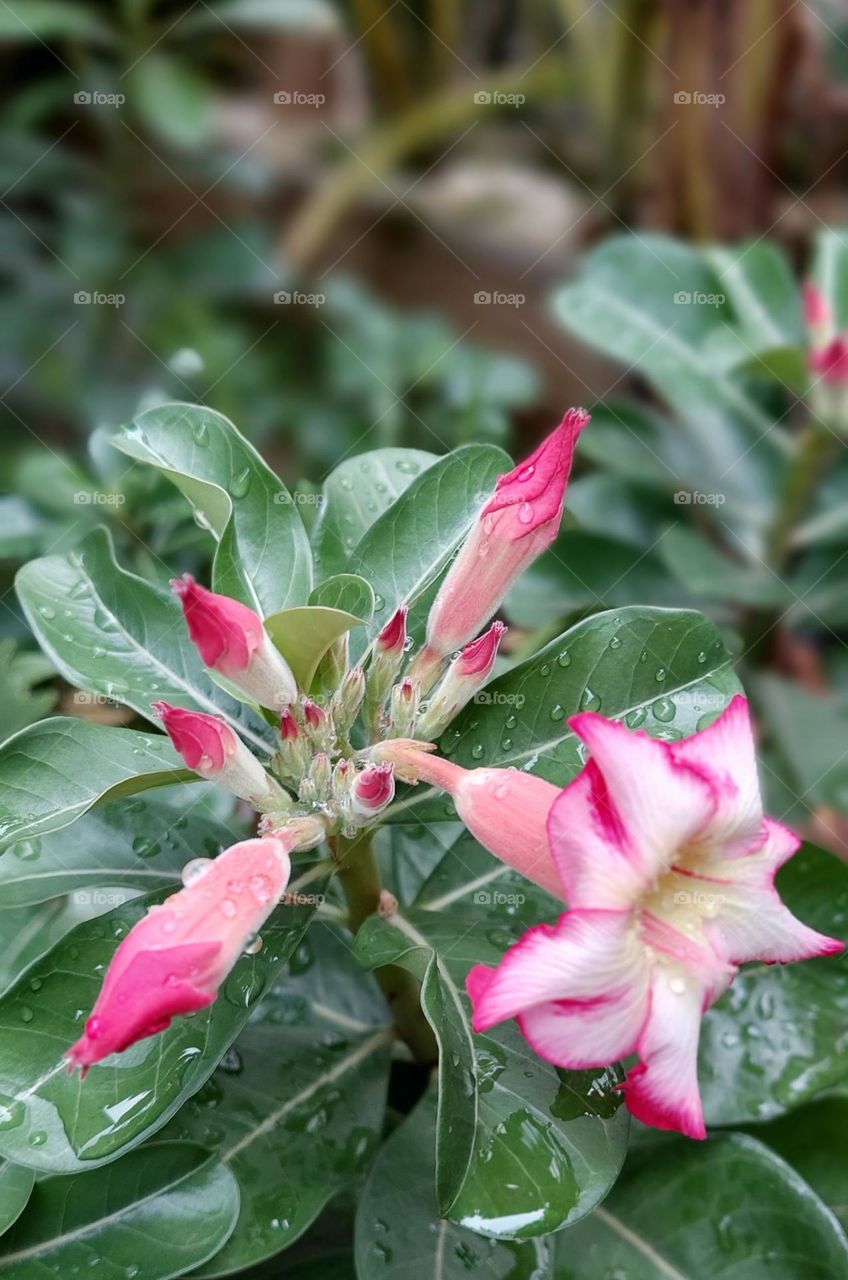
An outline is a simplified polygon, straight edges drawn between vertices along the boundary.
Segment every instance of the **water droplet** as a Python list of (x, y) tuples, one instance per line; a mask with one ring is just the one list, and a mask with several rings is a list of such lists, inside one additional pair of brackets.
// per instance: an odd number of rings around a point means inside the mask
[(600, 696), (587, 686), (584, 690), (580, 702), (580, 706), (581, 710), (599, 711), (602, 704)]
[(551, 670), (550, 665), (546, 663), (541, 666), (539, 670), (539, 674), (543, 677), (547, 678), (550, 674)]
[(566, 649), (558, 656), (557, 661), (558, 665), (563, 668), (566, 668), (571, 665), (572, 659), (570, 654)]
[(532, 523), (534, 516), (534, 509), (532, 503), (526, 502), (519, 507), (518, 514), (518, 522), (524, 525), (528, 525)]
[(672, 699), (664, 697), (657, 700), (653, 703), (651, 709), (655, 718), (661, 722), (667, 723), (674, 719), (676, 712), (676, 706)]
[(54, 608), (45, 605), (39, 607), (39, 614), (47, 620), (52, 620), (57, 616)]
[(560, 704), (556, 704), (550, 711), (550, 719), (556, 722), (560, 721), (566, 716), (565, 708)]
[(21, 1019), (24, 1023), (28, 1023), (32, 1022), (34, 1016), (33, 1011), (29, 1006), (23, 1006), (21, 1010)]
[(273, 895), (273, 888), (270, 880), (267, 876), (260, 874), (256, 874), (250, 878), (249, 885), (250, 890), (257, 902), (261, 904), (265, 904), (269, 902)]
[(647, 716), (647, 710), (643, 707), (639, 707), (634, 709), (625, 715), (625, 722), (629, 729), (636, 729), (645, 723)]
[(484, 753), (484, 748), (482, 743), (476, 743), (471, 750), (471, 755), (473, 759), (477, 760), (481, 759)]
[(187, 889), (199, 881), (208, 871), (212, 865), (211, 859), (201, 857), (189, 861), (183, 868), (181, 874), (182, 883)]
[(29, 1145), (33, 1147), (39, 1147), (44, 1145), (47, 1141), (47, 1133), (42, 1130), (38, 1130), (31, 1133), (29, 1137)]
[(667, 675), (666, 669), (660, 666), (655, 673), (655, 678), (657, 682), (661, 682), (665, 680)]
[(404, 474), (417, 475), (420, 470), (420, 465), (415, 461), (407, 459), (402, 459), (397, 461), (396, 466), (396, 470)]
[(609, 643), (609, 648), (615, 650), (621, 647), (622, 642), (620, 637), (616, 636), (613, 636)]
[(257, 934), (247, 943), (244, 950), (244, 954), (248, 956), (254, 956), (260, 953), (264, 944), (261, 936)]
[(27, 861), (33, 860), (39, 857), (41, 850), (41, 844), (40, 839), (34, 839), (21, 841), (12, 846), (11, 851), (15, 857)]
[(237, 905), (229, 898), (224, 898), (219, 905), (219, 909), (225, 917), (231, 919), (237, 914)]
[(191, 427), (191, 434), (195, 444), (201, 447), (205, 447), (208, 442), (208, 423), (203, 417), (192, 420)]
[(678, 977), (674, 977), (669, 982), (669, 988), (675, 995), (682, 995), (686, 989), (684, 980)]
[(152, 858), (161, 852), (161, 846), (159, 842), (147, 837), (139, 836), (134, 839), (132, 844), (133, 852), (139, 857), (145, 859)]
[(229, 492), (232, 497), (239, 500), (246, 496), (250, 487), (252, 476), (250, 468), (246, 468), (232, 478), (229, 488)]
[(25, 1117), (26, 1109), (23, 1103), (19, 1100), (0, 1095), (0, 1131), (12, 1129), (21, 1125)]

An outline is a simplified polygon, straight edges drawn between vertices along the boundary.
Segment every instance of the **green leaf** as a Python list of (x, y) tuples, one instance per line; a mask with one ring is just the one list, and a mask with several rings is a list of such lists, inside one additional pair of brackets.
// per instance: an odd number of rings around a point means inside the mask
[(54, 688), (36, 690), (36, 686), (55, 674), (52, 664), (40, 654), (18, 650), (14, 640), (10, 638), (0, 641), (0, 742), (46, 715), (53, 708), (59, 696)]
[(80, 720), (58, 717), (42, 721), (20, 732), (0, 747), (0, 848), (63, 828), (106, 798), (124, 797), (143, 790), (193, 778), (165, 736), (109, 728)]
[(131, 103), (144, 124), (168, 143), (183, 148), (196, 148), (208, 141), (214, 124), (216, 104), (212, 84), (186, 62), (154, 49), (147, 49), (130, 72)]
[(24, 497), (14, 494), (0, 496), (0, 559), (21, 559), (40, 553), (51, 525)]
[(5, 1233), (18, 1218), (29, 1200), (34, 1184), (34, 1172), (30, 1169), (4, 1161), (0, 1161), (0, 1234)]
[(115, 561), (110, 535), (102, 527), (91, 534), (79, 549), (67, 555), (47, 556), (23, 566), (16, 578), (17, 591), (28, 620), (40, 644), (61, 673), (72, 683), (130, 706), (148, 719), (155, 719), (151, 704), (163, 698), (185, 708), (221, 716), (261, 752), (268, 753), (266, 730), (258, 717), (219, 688), (210, 678), (188, 633), (179, 603), (173, 595), (120, 568)]
[(339, 609), (310, 605), (289, 609), (270, 615), (266, 620), (266, 628), (277, 648), (286, 659), (300, 687), (308, 691), (321, 660), (335, 641), (355, 627), (363, 626), (363, 620), (357, 616)]
[(811, 275), (833, 310), (835, 326), (838, 331), (845, 331), (848, 327), (848, 237), (844, 228), (827, 228), (818, 232)]
[(469, 1276), (489, 1280), (533, 1280), (549, 1274), (549, 1244), (541, 1240), (513, 1241), (486, 1241), (468, 1229), (453, 1224), (440, 1215), (433, 1192), (433, 1141), (436, 1106), (435, 1091), (430, 1091), (382, 1147), (364, 1189), (357, 1212), (355, 1240), (357, 1275), (362, 1280), (379, 1275), (384, 1280), (468, 1280)]
[(5, 992), (31, 963), (50, 949), (64, 934), (77, 925), (84, 916), (76, 905), (61, 899), (29, 907), (0, 909), (0, 993)]
[(212, 585), (215, 591), (239, 598), (263, 615), (306, 602), (311, 588), (311, 555), (305, 529), (290, 493), (228, 419), (221, 414), (199, 406), (176, 403), (149, 409), (111, 440), (118, 449), (157, 468), (170, 478), (192, 505), (198, 520), (218, 542), (213, 564)]
[(727, 247), (709, 246), (703, 256), (715, 271), (732, 307), (743, 344), (749, 355), (764, 353), (776, 348), (797, 346), (805, 341), (802, 304), (799, 291), (785, 255), (775, 245), (763, 240)]
[(756, 686), (758, 709), (780, 755), (786, 763), (797, 795), (808, 809), (823, 805), (844, 809), (848, 800), (848, 710), (831, 696), (810, 692), (799, 683), (770, 674), (757, 677)]
[[(634, 607), (596, 615), (577, 624), (526, 661), (489, 683), (443, 734), (440, 749), (458, 764), (472, 768), (483, 762), (497, 767), (518, 767), (563, 786), (583, 768), (578, 740), (566, 721), (580, 709), (592, 709), (659, 737), (676, 738), (690, 735), (721, 712), (740, 688), (728, 653), (714, 625), (697, 612)], [(437, 792), (419, 785), (387, 811), (391, 821), (430, 821), (455, 814), (451, 804)]]
[(214, 1004), (191, 1017), (176, 1018), (169, 1029), (92, 1068), (85, 1079), (68, 1073), (64, 1054), (80, 1035), (117, 944), (150, 907), (165, 896), (162, 892), (133, 899), (115, 910), (78, 926), (31, 966), (0, 1000), (0, 1153), (17, 1162), (53, 1172), (70, 1172), (110, 1161), (154, 1132), (203, 1084), (249, 1018), (251, 1011), (298, 945), (316, 906), (314, 898), (302, 897), (279, 908), (263, 928), (264, 947), (257, 955), (241, 957)]
[(848, 1226), (848, 1168), (843, 1157), (848, 1129), (848, 1095), (829, 1095), (778, 1119), (752, 1129), (752, 1135), (772, 1149), (806, 1181), (840, 1221), (844, 1229)]
[(657, 545), (658, 554), (674, 578), (692, 594), (719, 600), (739, 601), (747, 606), (774, 607), (791, 603), (795, 597), (779, 577), (762, 564), (742, 564), (723, 553), (699, 531), (678, 524), (666, 530)]
[(167, 1280), (195, 1268), (219, 1250), (231, 1232), (238, 1213), (238, 1188), (230, 1172), (213, 1156), (194, 1144), (156, 1143), (126, 1157), (120, 1164), (99, 1173), (82, 1173), (70, 1178), (47, 1178), (38, 1183), (22, 1216), (0, 1243), (0, 1274), (19, 1280), (41, 1280), (50, 1275), (72, 1276), (97, 1268), (99, 1274), (132, 1276), (138, 1280)]
[(333, 470), (324, 482), (320, 517), (313, 532), (313, 543), (316, 560), (324, 576), (342, 572), (346, 567), (352, 552), (374, 522), (409, 486), (421, 472), (437, 461), (436, 455), (421, 450), (386, 448), (358, 455), (343, 462)]
[(222, 26), (228, 29), (255, 29), (259, 31), (331, 32), (339, 30), (338, 14), (329, 0), (224, 0), (216, 5), (204, 5), (202, 11), (192, 10), (180, 30), (207, 30)]
[(309, 599), (309, 605), (338, 609), (354, 615), (358, 618), (369, 623), (374, 613), (374, 593), (369, 583), (364, 579), (354, 574), (341, 573), (328, 578), (313, 589)]
[(701, 481), (702, 458), (692, 441), (681, 428), (654, 408), (631, 401), (611, 402), (593, 406), (591, 427), (580, 436), (580, 456), (623, 478), (665, 493), (671, 493), (680, 489), (682, 481), (694, 486)]
[(5, 0), (0, 9), (0, 38), (26, 40), (45, 40), (69, 38), (76, 38), (84, 40), (111, 39), (111, 32), (101, 24), (96, 13), (90, 9), (71, 0)]
[[(488, 919), (501, 922), (508, 928), (513, 927), (516, 918), (538, 920), (557, 915), (562, 909), (562, 905), (507, 864), (501, 862), (475, 840), (467, 830), (463, 830), (446, 852), (421, 886), (416, 897), (416, 907), (430, 911), (440, 911), (446, 908), (468, 910), (484, 909)], [(412, 828), (397, 828), (408, 833)]]
[[(708, 1125), (723, 1125), (768, 1119), (800, 1105), (819, 1093), (848, 1081), (848, 1044), (844, 1033), (848, 1016), (848, 957), (844, 955), (784, 965), (758, 964), (744, 967), (724, 997), (706, 1014), (702, 1029), (699, 1073)], [(802, 922), (830, 936), (848, 940), (848, 869), (841, 860), (808, 844), (778, 873), (777, 888), (786, 905)]]
[(422, 980), (422, 1008), (439, 1042), (439, 1104), (436, 1145), (436, 1188), (441, 1214), (485, 1235), (508, 1238), (543, 1235), (580, 1219), (601, 1200), (617, 1177), (626, 1150), (628, 1117), (614, 1086), (624, 1077), (616, 1067), (600, 1071), (564, 1072), (537, 1057), (513, 1023), (479, 1036), (472, 1032), (464, 979), (474, 963), (497, 964), (515, 938), (514, 925), (481, 903), (470, 913), (416, 909), (385, 918), (371, 917), (357, 935), (356, 952), (368, 966), (399, 963)]
[(633, 1157), (604, 1205), (574, 1229), (557, 1237), (555, 1280), (598, 1280), (602, 1276), (626, 1276), (628, 1280), (687, 1280), (721, 1276), (723, 1280), (751, 1280), (766, 1273), (771, 1280), (842, 1280), (848, 1267), (848, 1244), (834, 1217), (791, 1168), (760, 1143), (743, 1134), (731, 1134), (698, 1145), (679, 1142), (652, 1144)]
[(254, 1265), (290, 1246), (308, 1227), (331, 1197), (360, 1177), (378, 1143), (383, 1121), (393, 1032), (387, 1023), (388, 1009), (373, 979), (351, 964), (349, 939), (321, 929), (304, 942), (291, 962), (289, 975), (279, 982), (210, 1080), (181, 1110), (168, 1132), (214, 1147), (239, 1184), (242, 1206), (236, 1229), (223, 1251), (201, 1271), (204, 1276), (228, 1275)]
[(511, 460), (503, 451), (492, 445), (469, 445), (456, 450), (419, 473), (401, 496), (371, 525), (352, 553), (347, 567), (369, 580), (377, 595), (377, 613), (371, 632), (382, 626), (402, 603), (413, 604), (437, 577), (464, 539), (494, 487), (497, 477), (511, 468)]
[(180, 787), (173, 796), (164, 790), (149, 798), (138, 797), (97, 807), (78, 819), (73, 828), (15, 843), (0, 856), (0, 907), (4, 913), (8, 908), (32, 905), (73, 892), (77, 901), (97, 903), (97, 888), (118, 886), (148, 891), (179, 887), (181, 868), (195, 857), (215, 857), (224, 846), (245, 836), (209, 813), (203, 799), (215, 793), (208, 789), (193, 788), (191, 797)]

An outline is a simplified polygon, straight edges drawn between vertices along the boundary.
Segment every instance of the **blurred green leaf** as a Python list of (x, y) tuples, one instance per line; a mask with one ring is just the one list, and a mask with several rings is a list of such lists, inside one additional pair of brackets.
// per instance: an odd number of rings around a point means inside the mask
[(146, 50), (129, 74), (130, 103), (146, 126), (169, 144), (185, 148), (198, 148), (208, 141), (214, 124), (215, 95), (211, 83), (188, 63), (154, 48)]
[(761, 674), (756, 683), (758, 709), (778, 751), (787, 764), (796, 793), (808, 810), (822, 804), (844, 809), (848, 804), (848, 708), (831, 696), (812, 693), (797, 683), (773, 674)]
[(0, 37), (21, 40), (45, 40), (71, 38), (112, 41), (112, 32), (102, 24), (96, 10), (71, 0), (5, 0), (0, 9)]
[(844, 1228), (848, 1227), (848, 1168), (843, 1158), (848, 1127), (848, 1096), (830, 1094), (785, 1116), (750, 1130), (751, 1135), (778, 1153), (813, 1189), (839, 1220)]
[(53, 687), (39, 690), (35, 687), (55, 674), (52, 664), (38, 652), (19, 651), (13, 639), (0, 640), (0, 742), (46, 715), (53, 709), (59, 696)]

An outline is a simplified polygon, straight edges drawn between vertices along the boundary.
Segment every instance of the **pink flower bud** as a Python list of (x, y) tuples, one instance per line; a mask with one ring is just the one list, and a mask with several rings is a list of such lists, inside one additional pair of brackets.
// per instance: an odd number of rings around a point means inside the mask
[(577, 440), (590, 417), (583, 409), (570, 409), (561, 423), (520, 466), (499, 478), (494, 494), (487, 503), (444, 580), (429, 614), (425, 647), (416, 659), (411, 674), (421, 682), (422, 690), (429, 688), (443, 659), (475, 636), (494, 614), (514, 581), (556, 538), (562, 514), (565, 493)]
[(406, 646), (407, 634), (407, 623), (408, 607), (404, 605), (399, 607), (387, 624), (378, 634), (376, 645), (378, 650), (389, 653), (402, 654)]
[(290, 877), (289, 841), (284, 830), (275, 836), (241, 842), (221, 853), (201, 876), (149, 912), (126, 936), (114, 955), (84, 1034), (68, 1052), (69, 1063), (82, 1066), (84, 1074), (91, 1065), (169, 1027), (173, 1017), (203, 1009), (215, 1000), (220, 985), (280, 899)]
[(211, 780), (260, 809), (273, 808), (286, 801), (284, 795), (258, 761), (228, 725), (214, 716), (175, 707), (164, 700), (153, 704), (175, 748), (182, 756), (187, 766), (205, 778)]
[(280, 726), (280, 734), (283, 741), (289, 741), (293, 742), (297, 741), (300, 735), (300, 730), (296, 720), (289, 707), (287, 707), (282, 711)]
[(394, 768), (391, 762), (366, 766), (356, 777), (351, 792), (351, 808), (353, 813), (367, 820), (371, 820), (391, 803), (395, 795)]
[(440, 787), (452, 796), (459, 816), (473, 836), (493, 854), (556, 897), (564, 898), (563, 886), (551, 853), (547, 831), (548, 818), (554, 803), (561, 793), (556, 786), (534, 775), (514, 769), (483, 768), (467, 770), (441, 757), (419, 750), (417, 744), (387, 741), (380, 745), (380, 757), (395, 761), (399, 775), (408, 780), (424, 781)]
[(824, 347), (811, 351), (810, 366), (812, 372), (820, 377), (828, 387), (843, 388), (848, 387), (848, 336), (841, 335), (834, 338)]
[(304, 702), (303, 706), (304, 718), (307, 727), (314, 730), (320, 730), (324, 728), (326, 723), (326, 713), (319, 705), (307, 698)]
[(485, 634), (465, 646), (449, 668), (418, 723), (417, 730), (421, 737), (426, 739), (437, 737), (487, 680), (493, 668), (500, 642), (507, 629), (502, 622), (496, 620)]
[(818, 349), (826, 345), (833, 334), (834, 324), (832, 310), (828, 301), (815, 284), (807, 281), (803, 288), (806, 324), (810, 335), (811, 345), (814, 349)]
[(265, 631), (262, 619), (252, 610), (238, 601), (207, 590), (187, 574), (180, 580), (174, 580), (172, 584), (181, 601), (192, 641), (196, 644), (205, 665), (218, 672), (262, 706), (279, 708), (296, 700), (297, 686), (290, 668)]

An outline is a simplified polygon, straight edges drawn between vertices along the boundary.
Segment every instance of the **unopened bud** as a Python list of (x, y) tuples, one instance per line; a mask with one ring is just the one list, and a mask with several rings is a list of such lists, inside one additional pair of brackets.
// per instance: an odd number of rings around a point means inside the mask
[(387, 737), (412, 737), (416, 719), (419, 699), (417, 687), (408, 677), (392, 688), (390, 698), (389, 724), (387, 731)]
[(328, 750), (333, 734), (333, 726), (325, 710), (307, 697), (302, 706), (304, 728), (307, 739), (314, 750)]
[(466, 645), (453, 661), (419, 721), (417, 731), (424, 738), (436, 738), (480, 688), (484, 685), (492, 671), (500, 642), (507, 629), (503, 623), (497, 620), (485, 634)]
[(317, 799), (321, 802), (325, 802), (330, 798), (332, 774), (329, 756), (324, 752), (318, 752), (312, 759), (308, 775), (315, 787)]
[(401, 606), (378, 635), (375, 644), (367, 674), (367, 688), (365, 704), (365, 719), (374, 729), (378, 726), (380, 715), (390, 690), (402, 666), (407, 642), (407, 606)]
[(357, 666), (347, 672), (338, 691), (334, 696), (331, 706), (331, 711), (336, 733), (344, 736), (348, 734), (358, 715), (364, 699), (366, 685), (363, 667)]
[(386, 808), (394, 798), (395, 790), (393, 765), (389, 763), (369, 765), (356, 776), (351, 793), (350, 811), (355, 817), (366, 822), (370, 821)]

